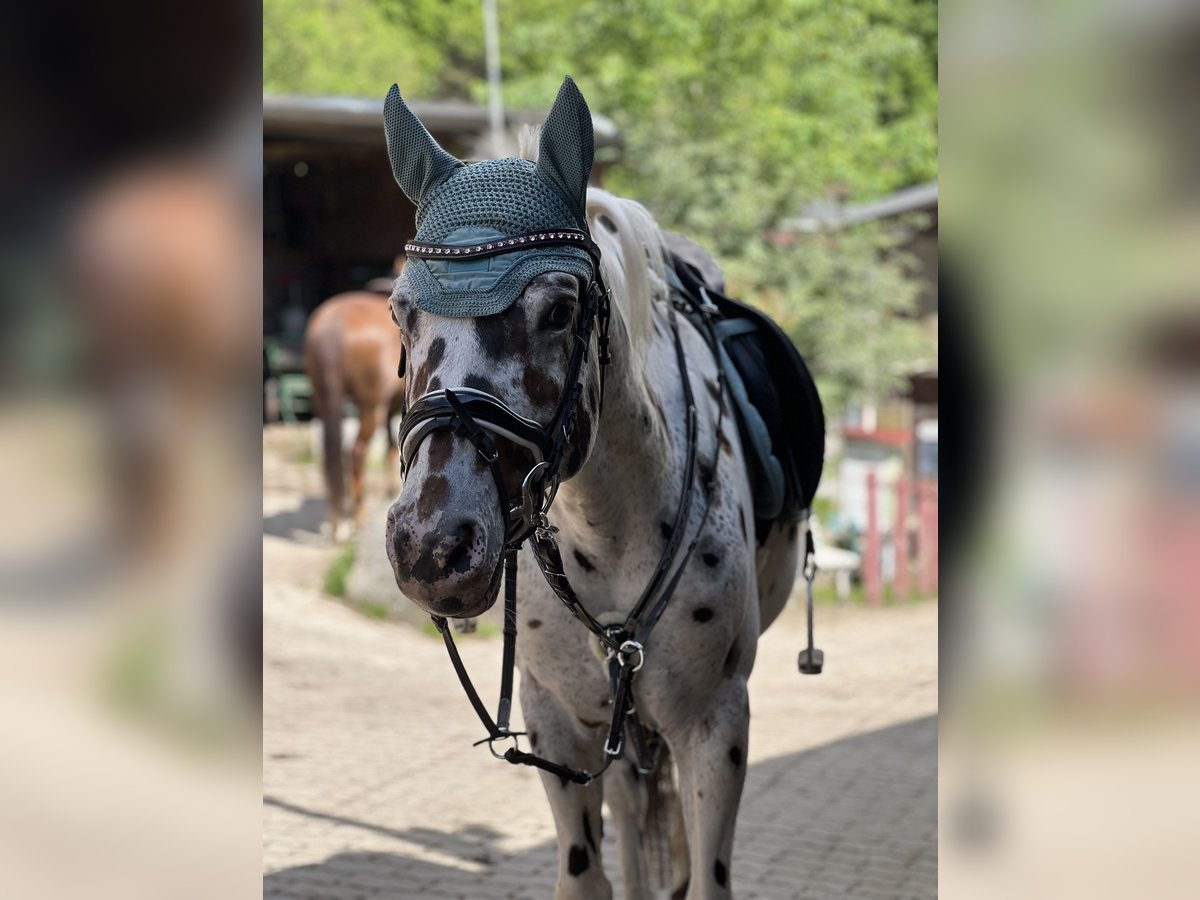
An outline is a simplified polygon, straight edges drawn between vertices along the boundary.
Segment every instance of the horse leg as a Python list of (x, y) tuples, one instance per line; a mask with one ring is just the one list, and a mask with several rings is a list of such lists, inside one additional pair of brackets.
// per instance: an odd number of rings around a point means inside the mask
[(398, 482), (399, 466), (399, 447), (391, 428), (391, 411), (388, 410), (383, 424), (387, 441), (386, 462), (386, 489), (389, 498), (395, 498), (399, 490)]
[(681, 799), (676, 791), (670, 797), (666, 812), (667, 818), (666, 825), (671, 864), (670, 883), (672, 887), (671, 900), (685, 900), (689, 882), (689, 852)]
[(670, 866), (666, 876), (673, 900), (682, 900), (686, 894), (688, 878), (688, 853), (680, 798), (672, 782), (674, 764), (665, 745), (661, 751), (657, 770), (645, 776), (640, 774), (634, 761), (628, 760), (615, 764), (604, 775), (604, 792), (614, 823), (620, 857), (625, 900), (641, 900), (655, 896), (654, 881), (649, 874), (651, 858), (660, 865), (664, 856)]
[[(603, 871), (600, 850), (602, 830), (602, 778), (587, 786), (582, 786), (550, 773), (540, 772), (544, 789), (551, 806), (556, 829), (559, 867), (554, 900), (612, 900), (612, 888)], [(599, 729), (584, 729), (573, 715), (561, 706), (558, 700), (526, 672), (522, 671), (520, 698), (526, 727), (533, 752), (550, 760), (595, 770), (602, 764), (603, 737)]]
[(690, 870), (686, 900), (721, 900), (731, 897), (731, 859), (736, 815), (744, 783), (749, 716), (746, 674), (734, 672), (721, 681), (703, 715), (670, 742), (677, 759), (690, 859)]
[(646, 858), (642, 841), (642, 824), (645, 820), (647, 801), (644, 780), (633, 761), (626, 760), (614, 764), (603, 776), (604, 793), (612, 816), (617, 838), (625, 900), (648, 900), (651, 896)]
[(389, 434), (389, 439), (387, 451), (386, 462), (387, 471), (386, 476), (386, 487), (387, 493), (390, 498), (395, 498), (399, 491), (398, 482), (399, 448)]
[(344, 387), (339, 356), (336, 346), (332, 346), (327, 339), (315, 339), (306, 346), (306, 368), (312, 385), (314, 414), (322, 423), (322, 444), (323, 464), (329, 507), (330, 538), (334, 542), (338, 542), (343, 506), (343, 467), (342, 433), (343, 397)]
[(387, 436), (387, 454), (386, 461), (387, 469), (386, 482), (388, 495), (392, 500), (397, 496), (399, 489), (398, 481), (399, 469), (399, 447), (396, 441), (396, 433), (392, 430), (391, 425), (393, 418), (401, 414), (401, 400), (399, 395), (388, 407), (383, 425)]
[(380, 422), (386, 419), (386, 409), (381, 406), (364, 404), (360, 412), (360, 425), (353, 448), (352, 465), (352, 491), (353, 513), (356, 529), (361, 527), (364, 514), (363, 498), (364, 494), (364, 473), (367, 449), (373, 436), (378, 429)]

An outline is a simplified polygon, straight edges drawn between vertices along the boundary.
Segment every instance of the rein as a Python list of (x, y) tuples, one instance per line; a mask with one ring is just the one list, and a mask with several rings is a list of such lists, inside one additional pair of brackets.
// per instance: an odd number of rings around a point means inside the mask
[[(561, 462), (574, 431), (577, 404), (582, 393), (581, 373), (594, 327), (598, 326), (601, 407), (609, 355), (610, 294), (601, 277), (599, 248), (586, 232), (568, 229), (495, 241), (468, 248), (421, 244), (406, 244), (408, 256), (438, 260), (449, 256), (485, 256), (535, 245), (568, 244), (585, 248), (593, 258), (594, 273), (575, 334), (564, 395), (549, 428), (519, 415), (497, 397), (469, 388), (449, 388), (425, 394), (406, 412), (398, 436), (402, 475), (406, 476), (425, 437), (437, 430), (447, 430), (470, 441), (490, 468), (498, 490), (506, 535), (502, 560), (504, 583), (504, 639), (500, 697), (493, 720), (472, 682), (456, 646), (446, 616), (430, 616), (441, 635), (462, 688), (488, 734), (475, 745), (486, 743), (493, 756), (513, 764), (534, 766), (578, 785), (589, 784), (624, 754), (627, 718), (640, 772), (647, 775), (656, 766), (662, 741), (640, 722), (633, 700), (633, 680), (644, 664), (647, 642), (670, 601), (704, 530), (711, 507), (725, 403), (720, 401), (712, 455), (714, 471), (704, 488), (706, 504), (697, 531), (685, 549), (682, 544), (691, 512), (697, 465), (697, 411), (675, 309), (694, 323), (715, 354), (718, 346), (712, 322), (717, 310), (711, 303), (692, 304), (676, 291), (667, 309), (685, 403), (687, 444), (681, 496), (672, 531), (654, 573), (624, 623), (605, 626), (587, 610), (569, 582), (547, 513), (557, 492)], [(613, 715), (604, 747), (605, 761), (595, 772), (583, 771), (521, 751), (518, 738), (525, 733), (510, 731), (517, 624), (516, 606), (518, 551), (527, 540), (546, 582), (571, 613), (599, 640), (607, 652)], [(535, 462), (523, 480), (520, 498), (510, 498), (499, 465), (500, 453), (493, 436), (502, 437), (530, 452)], [(725, 397), (725, 375), (718, 364), (719, 395)], [(497, 742), (513, 741), (502, 754), (496, 750)]]

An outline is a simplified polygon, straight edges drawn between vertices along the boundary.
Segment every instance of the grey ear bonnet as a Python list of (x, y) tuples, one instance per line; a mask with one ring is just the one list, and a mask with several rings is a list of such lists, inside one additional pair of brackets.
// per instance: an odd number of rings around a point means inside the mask
[[(512, 157), (465, 165), (441, 148), (405, 104), (395, 85), (386, 97), (384, 117), (389, 156), (396, 181), (417, 208), (415, 242), (467, 247), (488, 241), (565, 228), (588, 231), (585, 208), (587, 182), (593, 159), (592, 122), (588, 106), (572, 80), (566, 78), (542, 130), (538, 164)], [(461, 317), (485, 316), (501, 312), (513, 305), (533, 277), (552, 271), (568, 272), (587, 282), (593, 276), (593, 260), (583, 248), (554, 245), (465, 260), (410, 258), (405, 270), (419, 308), (433, 314)]]

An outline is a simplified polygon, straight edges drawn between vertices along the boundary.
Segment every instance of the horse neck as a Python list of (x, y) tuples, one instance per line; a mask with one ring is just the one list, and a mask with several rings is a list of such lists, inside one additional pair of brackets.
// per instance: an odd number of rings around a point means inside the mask
[(636, 533), (630, 526), (634, 515), (654, 514), (663, 506), (675, 480), (672, 447), (660, 412), (661, 402), (651, 398), (649, 383), (630, 345), (629, 335), (624, 323), (614, 316), (611, 340), (613, 361), (609, 369), (598, 432), (591, 454), (579, 472), (560, 487), (554, 509), (559, 527), (578, 536), (588, 532), (614, 540)]

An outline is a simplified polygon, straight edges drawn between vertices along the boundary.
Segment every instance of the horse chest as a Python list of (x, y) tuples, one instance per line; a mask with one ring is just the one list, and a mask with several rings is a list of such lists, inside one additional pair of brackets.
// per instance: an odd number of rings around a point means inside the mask
[[(657, 721), (680, 715), (714, 689), (746, 625), (747, 610), (753, 593), (753, 554), (739, 535), (720, 526), (720, 517), (710, 522), (648, 644), (645, 665), (637, 680), (638, 695), (647, 706), (647, 719)], [(518, 658), (522, 671), (553, 692), (581, 723), (589, 727), (605, 719), (611, 709), (607, 669), (598, 641), (575, 619), (539, 576), (521, 585), (518, 596)], [(662, 548), (659, 542), (605, 561), (599, 554), (573, 549), (569, 541), (562, 542), (567, 575), (589, 611), (605, 624), (623, 621), (652, 574)], [(531, 558), (522, 560), (521, 571), (537, 573)]]

